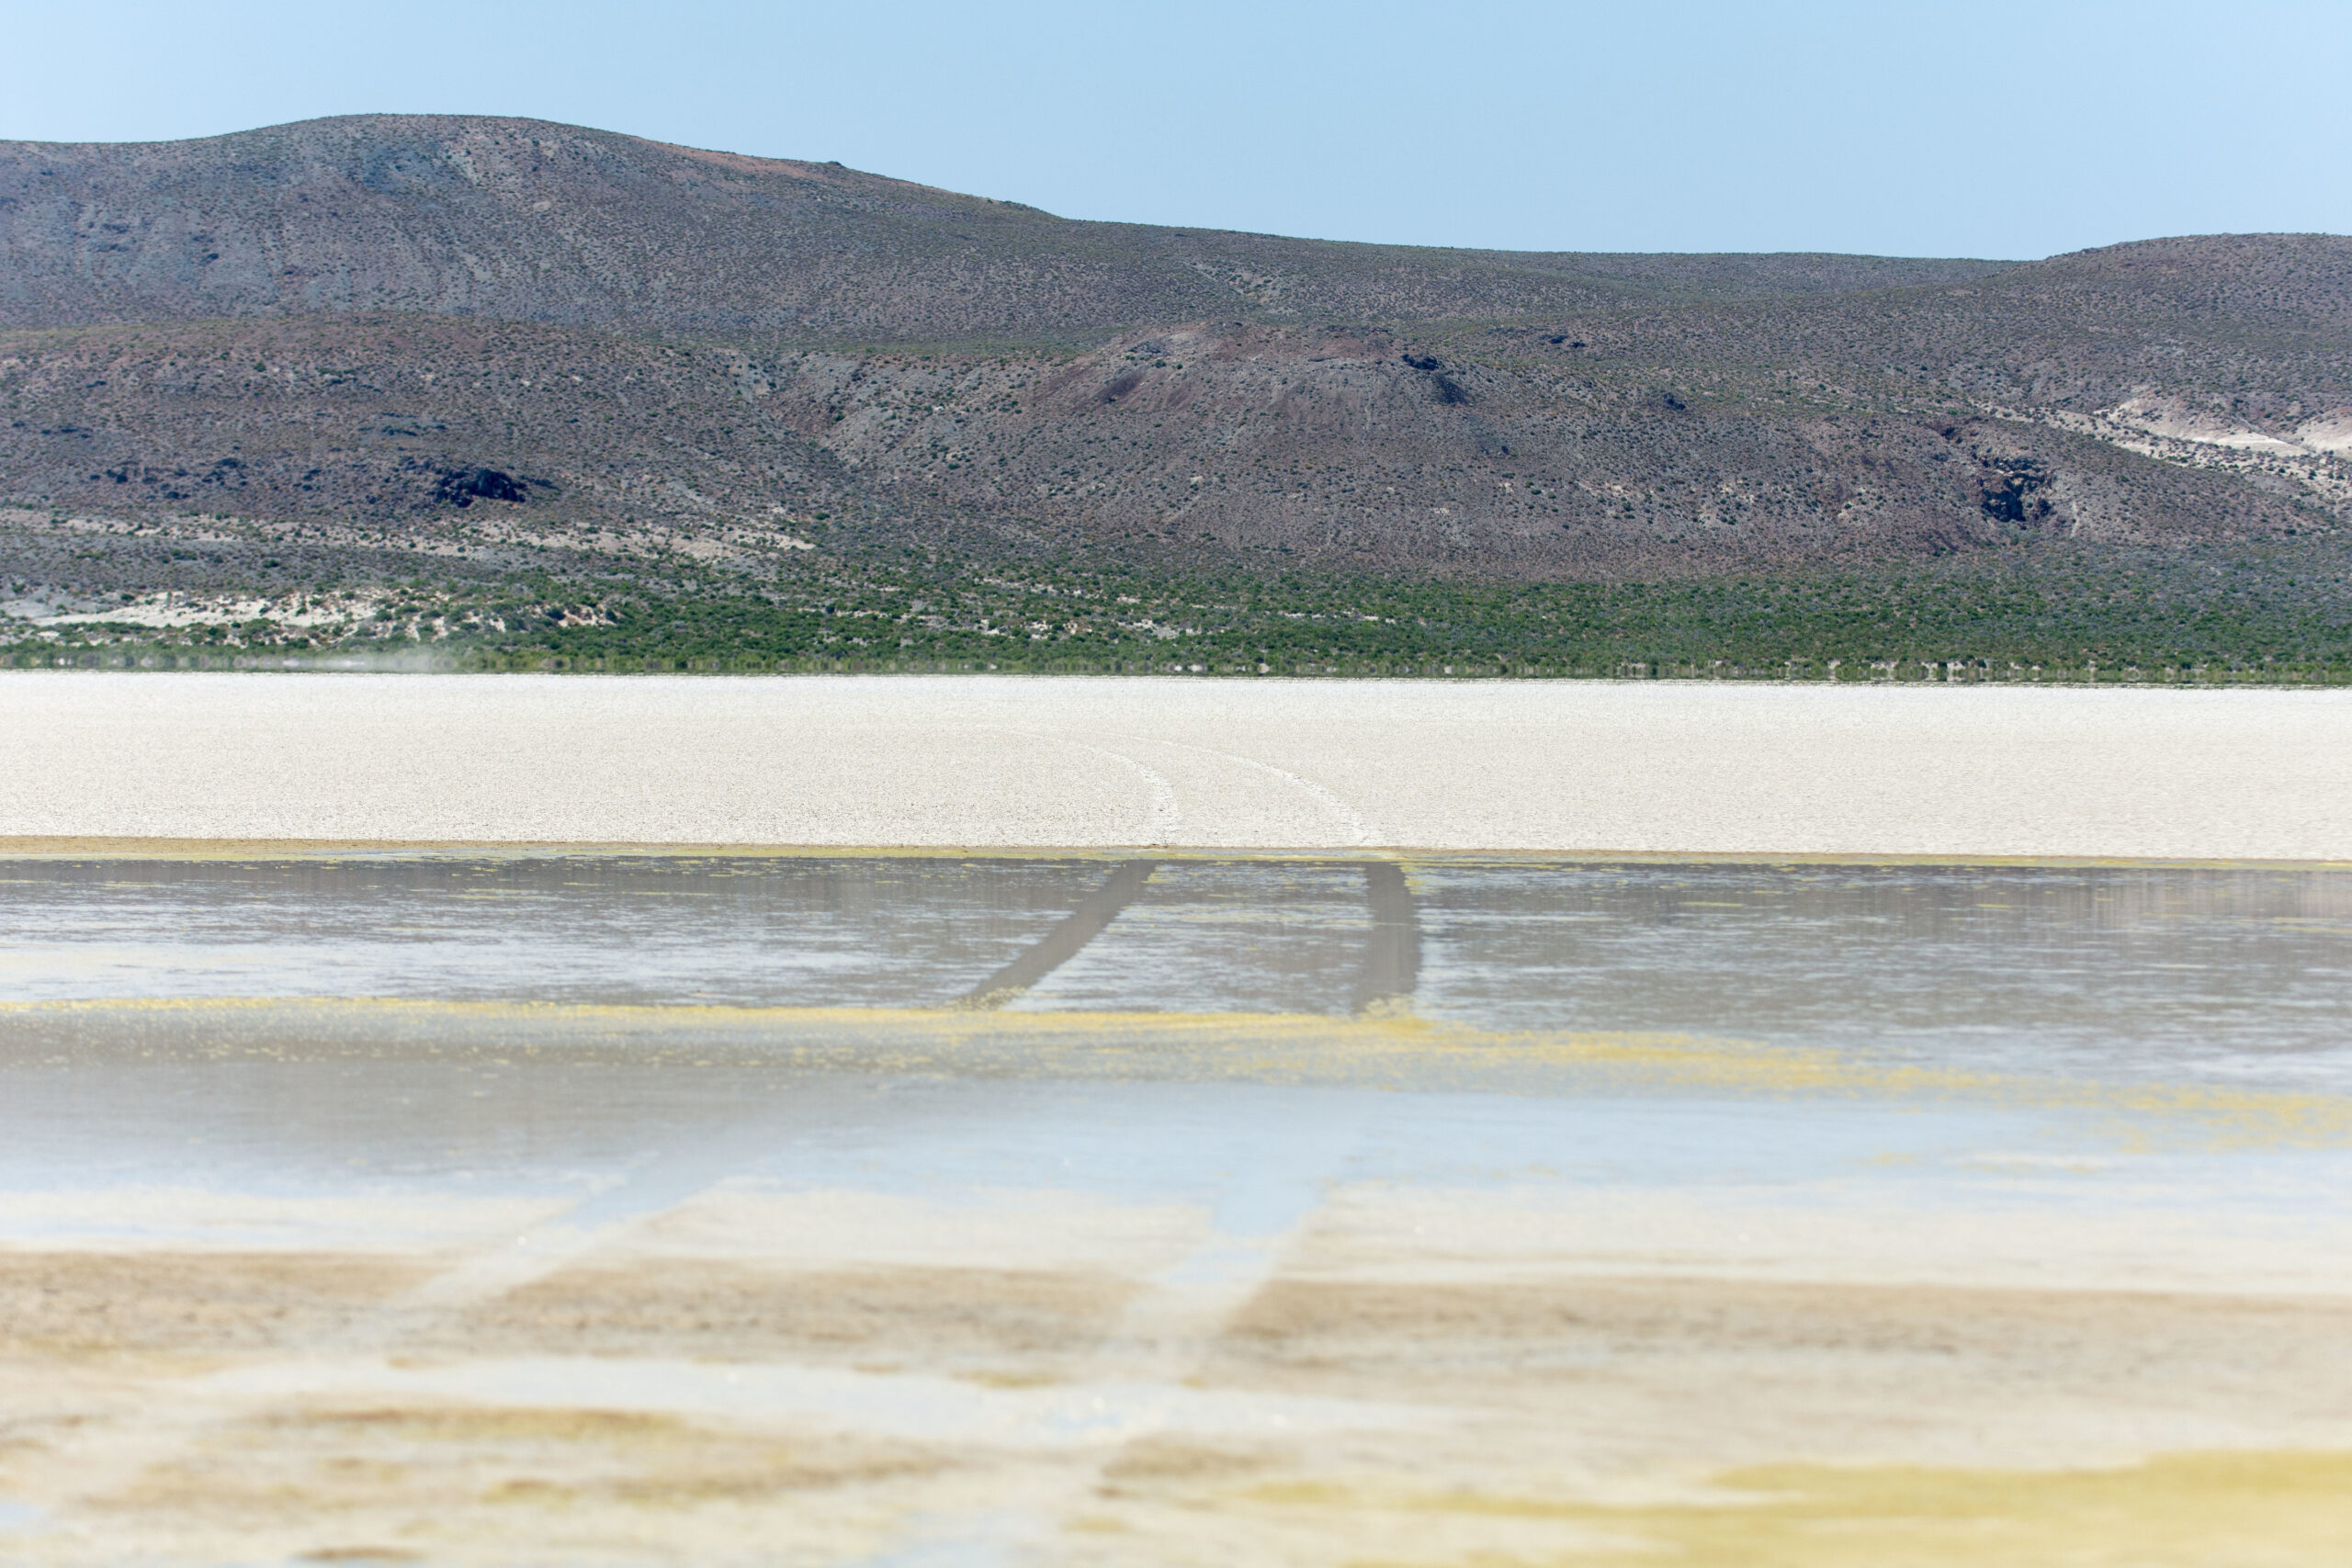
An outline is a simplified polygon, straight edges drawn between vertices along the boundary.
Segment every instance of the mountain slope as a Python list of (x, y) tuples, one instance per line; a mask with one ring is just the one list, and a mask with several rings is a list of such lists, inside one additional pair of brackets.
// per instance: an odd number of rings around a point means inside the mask
[(305, 311), (430, 311), (760, 337), (905, 338), (1060, 336), (1142, 322), (1261, 311), (1284, 319), (1416, 320), (1529, 313), (1635, 295), (1792, 293), (1987, 276), (2003, 264), (1822, 256), (1663, 257), (1530, 254), (1334, 243), (1236, 233), (1062, 220), (1034, 209), (820, 164), (703, 152), (545, 122), (474, 118), (369, 116), (316, 121), (193, 141), (154, 144), (0, 143), (0, 324), (41, 325)]
[[(2352, 239), (2318, 234), (2156, 239), (2026, 264), (1823, 256), (1623, 256), (1440, 251), (1079, 221), (824, 164), (752, 159), (520, 119), (359, 116), (168, 145), (0, 144), (0, 572), (34, 606), (183, 581), (173, 537), (201, 543), (203, 592), (267, 597), (298, 565), (318, 583), (464, 570), (563, 579), (586, 596), (797, 580), (819, 597), (914, 560), (937, 572), (1313, 573), (1357, 584), (1601, 582), (1907, 570), (1920, 561), (2094, 561), (2086, 583), (2143, 552), (2288, 551), (2280, 606), (2352, 536)], [(2165, 594), (2194, 596), (2202, 574), (2156, 564)], [(2334, 624), (2292, 621), (2293, 647), (2328, 647)]]

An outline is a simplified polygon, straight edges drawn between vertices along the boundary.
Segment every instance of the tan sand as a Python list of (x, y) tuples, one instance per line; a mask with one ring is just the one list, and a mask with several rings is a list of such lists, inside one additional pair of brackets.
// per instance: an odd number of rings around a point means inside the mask
[[(1069, 1563), (1463, 1563), (2075, 1564), (2119, 1568), (2335, 1563), (2352, 1472), (2347, 1299), (1602, 1276), (1402, 1283), (1318, 1269), (1311, 1247), (1224, 1318), (1164, 1324), (1132, 1280), (1097, 1269), (791, 1265), (737, 1237), (730, 1260), (664, 1255), (652, 1233), (435, 1319), (401, 1310), (437, 1259), (323, 1253), (0, 1251), (0, 1386), (8, 1401), (0, 1493), (44, 1506), (48, 1528), (0, 1539), (8, 1562), (814, 1562), (942, 1560)], [(389, 1310), (412, 1329), (380, 1350), (368, 1325)]]
[(0, 846), (96, 839), (812, 846), (1280, 848), (2352, 861), (2352, 692), (1823, 687), (1696, 683), (1193, 681), (1163, 679), (254, 675), (0, 671)]

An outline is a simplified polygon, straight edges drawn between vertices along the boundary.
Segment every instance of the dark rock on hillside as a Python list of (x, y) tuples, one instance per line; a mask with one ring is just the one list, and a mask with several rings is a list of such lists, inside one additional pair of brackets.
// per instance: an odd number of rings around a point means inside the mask
[(521, 504), (530, 501), (530, 487), (535, 484), (549, 489), (546, 481), (519, 479), (490, 467), (444, 469), (434, 491), (436, 500), (461, 508), (469, 507), (476, 499)]

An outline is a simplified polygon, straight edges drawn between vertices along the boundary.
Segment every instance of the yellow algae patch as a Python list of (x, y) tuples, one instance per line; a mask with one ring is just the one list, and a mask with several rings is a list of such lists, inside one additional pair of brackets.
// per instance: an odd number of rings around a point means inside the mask
[(352, 1055), (511, 1063), (601, 1060), (643, 1066), (1006, 1076), (1032, 1078), (1209, 1080), (1563, 1093), (1626, 1087), (1787, 1097), (1975, 1101), (2109, 1114), (2125, 1134), (2193, 1138), (2207, 1145), (2311, 1148), (2352, 1146), (2352, 1097), (2161, 1083), (2121, 1085), (1874, 1063), (1839, 1051), (1668, 1032), (1498, 1032), (1418, 1017), (1401, 1010), (1358, 1018), (1279, 1013), (1213, 1013), (577, 1004), (382, 998), (164, 998), (0, 1003), (0, 1053), (62, 1065), (83, 1057), (322, 1059)]
[[(1361, 1522), (1384, 1511), (1557, 1521), (1565, 1539), (1540, 1555), (1478, 1553), (1479, 1568), (1670, 1563), (1676, 1568), (2330, 1568), (2352, 1559), (2352, 1454), (2290, 1452), (2170, 1453), (2127, 1469), (2040, 1472), (1796, 1464), (1745, 1468), (1715, 1477), (1716, 1492), (1702, 1499), (1625, 1506), (1477, 1494), (1389, 1499), (1343, 1487), (1299, 1485), (1254, 1489), (1250, 1500), (1288, 1509), (1347, 1509)], [(1353, 1568), (1420, 1568), (1413, 1560), (1373, 1555), (1353, 1559)], [(1600, 1544), (1588, 1532), (1598, 1529), (1624, 1544)]]
[(129, 1485), (86, 1501), (110, 1514), (204, 1519), (250, 1529), (277, 1520), (381, 1513), (387, 1517), (435, 1517), (447, 1528), (477, 1506), (559, 1508), (596, 1502), (644, 1508), (690, 1507), (712, 1501), (757, 1501), (933, 1474), (944, 1461), (923, 1449), (839, 1432), (783, 1434), (702, 1425), (667, 1415), (593, 1409), (396, 1404), (273, 1410), (214, 1428), (202, 1445), (185, 1450), (140, 1473)]

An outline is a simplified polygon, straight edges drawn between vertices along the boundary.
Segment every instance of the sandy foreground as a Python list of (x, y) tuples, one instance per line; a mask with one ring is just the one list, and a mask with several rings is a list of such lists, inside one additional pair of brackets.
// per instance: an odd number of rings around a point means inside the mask
[[(2340, 1563), (2352, 1478), (2352, 1227), (2337, 1201), (2352, 1144), (2338, 1100), (2263, 1093), (2185, 1094), (1786, 1065), (1728, 1043), (1490, 1038), (1396, 1021), (969, 1015), (704, 1024), (634, 1009), (639, 1050), (582, 1052), (534, 1012), (334, 1004), (192, 1010), (180, 1064), (158, 1065), (156, 1008), (105, 1003), (17, 1029), (16, 1136), (55, 1177), (0, 1190), (0, 1560), (17, 1563), (1225, 1564), (1767, 1568), (2168, 1568)], [(1438, 1088), (1505, 1057), (1541, 1071), (1511, 1094)], [(779, 1041), (855, 1052), (868, 1075), (793, 1071)]]
[(1093, 846), (2278, 860), (2352, 860), (2352, 692), (1815, 687), (1690, 683), (1210, 681), (962, 677), (683, 677), (172, 674), (0, 671), (0, 840), (113, 839), (967, 847)]

